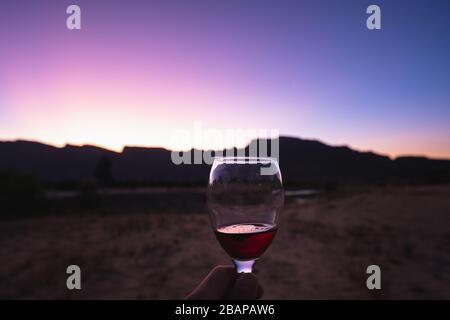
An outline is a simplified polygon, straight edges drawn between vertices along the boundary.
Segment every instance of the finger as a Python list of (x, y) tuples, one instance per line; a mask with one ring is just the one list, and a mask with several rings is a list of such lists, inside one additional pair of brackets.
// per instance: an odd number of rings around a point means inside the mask
[(186, 298), (190, 300), (211, 299), (223, 299), (234, 283), (236, 279), (237, 275), (234, 267), (230, 266), (216, 266), (201, 282)]
[(228, 296), (229, 299), (243, 300), (248, 299), (257, 299), (261, 297), (263, 293), (263, 290), (257, 279), (255, 275), (251, 273), (242, 273), (239, 277), (230, 291), (230, 293)]
[(261, 299), (264, 294), (264, 290), (262, 286), (258, 283), (258, 287), (257, 298), (255, 299)]

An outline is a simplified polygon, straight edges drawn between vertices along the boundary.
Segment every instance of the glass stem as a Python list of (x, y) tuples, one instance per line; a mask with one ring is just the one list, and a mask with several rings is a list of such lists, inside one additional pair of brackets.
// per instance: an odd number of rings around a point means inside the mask
[(240, 261), (240, 260), (233, 259), (233, 261), (235, 265), (237, 273), (252, 273), (252, 268), (255, 262), (255, 260)]

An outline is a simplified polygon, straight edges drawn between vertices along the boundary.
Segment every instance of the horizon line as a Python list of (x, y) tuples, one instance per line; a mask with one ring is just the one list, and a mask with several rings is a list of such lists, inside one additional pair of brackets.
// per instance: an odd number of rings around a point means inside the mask
[[(63, 149), (69, 147), (92, 147), (105, 150), (113, 153), (122, 154), (126, 148), (160, 149), (171, 152), (189, 152), (194, 150), (211, 151), (228, 150), (232, 148), (237, 149), (242, 149), (235, 146), (230, 148), (216, 149), (204, 149), (192, 147), (186, 150), (174, 150), (161, 146), (129, 145), (124, 145), (120, 150), (88, 142), (80, 144), (65, 142), (64, 145), (60, 145), (37, 139), (28, 139), (24, 138), (8, 139), (4, 140), (0, 138), (0, 143), (28, 142), (40, 144), (59, 149)], [(394, 156), (372, 150), (363, 150), (356, 148), (354, 148), (347, 144), (330, 144), (318, 139), (305, 138), (289, 135), (281, 135), (277, 138), (285, 138), (316, 142), (323, 144), (327, 146), (336, 148), (343, 147), (350, 148), (348, 149), (362, 153), (370, 153), (389, 158), (391, 160), (395, 160), (401, 158), (405, 158), (409, 157), (414, 158), (423, 158), (433, 160), (439, 160), (450, 161), (450, 158), (432, 157), (422, 154), (401, 154)], [(268, 139), (266, 138), (255, 138), (250, 141), (258, 139)]]

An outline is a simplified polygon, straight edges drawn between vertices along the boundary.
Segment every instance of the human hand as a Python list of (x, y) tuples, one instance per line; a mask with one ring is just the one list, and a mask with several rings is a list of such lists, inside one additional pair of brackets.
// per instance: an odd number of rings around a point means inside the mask
[(200, 283), (191, 293), (186, 296), (186, 299), (191, 300), (208, 300), (229, 299), (234, 300), (259, 299), (263, 296), (263, 290), (256, 277), (253, 273), (236, 273), (235, 267), (229, 266), (216, 266)]

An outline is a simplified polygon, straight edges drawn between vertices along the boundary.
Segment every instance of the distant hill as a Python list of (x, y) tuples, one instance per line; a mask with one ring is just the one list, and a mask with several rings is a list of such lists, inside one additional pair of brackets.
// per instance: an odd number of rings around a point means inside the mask
[[(75, 146), (69, 145), (59, 148), (35, 142), (25, 141), (15, 141), (13, 142), (0, 142), (0, 171), (13, 171), (36, 174), (42, 181), (57, 183), (65, 181), (77, 181), (92, 178), (96, 167), (102, 157), (110, 159), (112, 175), (115, 181), (140, 183), (148, 185), (189, 184), (206, 184), (209, 172), (209, 165), (174, 165), (171, 160), (171, 151), (160, 148), (127, 147), (120, 153), (93, 146)], [(359, 152), (346, 147), (329, 146), (318, 141), (284, 137), (280, 137), (280, 165), (285, 183), (289, 185), (306, 186), (355, 183), (414, 182), (450, 182), (450, 160), (436, 160), (418, 157), (401, 157), (394, 160), (384, 156), (368, 152)]]

